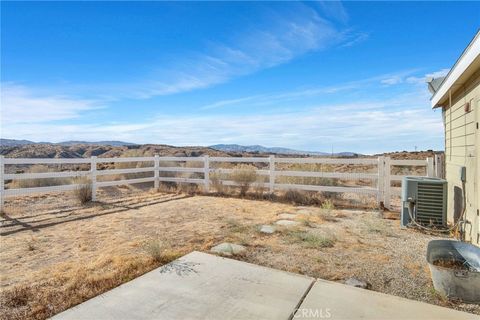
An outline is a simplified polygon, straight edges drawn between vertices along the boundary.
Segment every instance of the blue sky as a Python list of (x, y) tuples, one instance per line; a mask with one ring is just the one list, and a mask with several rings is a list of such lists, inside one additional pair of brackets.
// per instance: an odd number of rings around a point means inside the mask
[(207, 145), (220, 143), (257, 144), (318, 151), (350, 151), (365, 153), (420, 149), (443, 149), (443, 133), (440, 111), (431, 111), (424, 78), (429, 75), (439, 76), (446, 73), (475, 34), (480, 24), (480, 4), (473, 2), (179, 2), (1, 2), (1, 137), (40, 141), (87, 140), (123, 140), (132, 142), (180, 145)]

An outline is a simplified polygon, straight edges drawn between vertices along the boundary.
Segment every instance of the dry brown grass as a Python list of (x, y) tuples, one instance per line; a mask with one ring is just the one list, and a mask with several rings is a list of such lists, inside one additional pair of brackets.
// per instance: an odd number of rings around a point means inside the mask
[(242, 164), (238, 164), (235, 168), (231, 175), (231, 179), (238, 185), (241, 197), (245, 196), (253, 183), (257, 181), (256, 167), (250, 165)]
[(297, 190), (286, 190), (280, 197), (280, 198), (288, 203), (290, 203), (298, 205), (317, 205), (321, 203), (321, 200), (318, 193), (314, 194), (310, 192)]
[[(153, 161), (149, 161), (147, 162), (117, 162), (114, 164), (114, 168), (117, 169), (144, 168), (153, 167)], [(129, 173), (113, 177), (113, 180), (117, 180), (121, 178), (126, 179), (133, 179), (149, 177), (153, 177), (153, 172), (140, 172), (138, 173)], [(121, 157), (147, 157), (152, 156), (151, 152), (145, 151), (146, 150), (132, 149), (134, 150), (129, 150), (124, 153)], [(111, 180), (112, 178), (108, 179)]]
[(337, 239), (335, 235), (331, 233), (324, 232), (319, 234), (308, 231), (300, 231), (294, 230), (296, 231), (289, 231), (287, 234), (291, 243), (298, 243), (307, 248), (312, 248), (310, 249), (319, 248), (326, 248), (333, 247)]
[(91, 183), (89, 179), (78, 179), (74, 182), (78, 185), (73, 192), (74, 195), (78, 202), (82, 205), (89, 203), (92, 199), (92, 188)]
[(0, 319), (44, 319), (106, 291), (134, 278), (168, 261), (158, 261), (149, 257), (129, 255), (131, 256), (115, 256), (101, 257), (88, 265), (67, 263), (57, 267), (48, 279), (39, 282), (35, 282), (31, 285), (24, 284), (5, 289), (0, 294), (0, 299), (3, 303), (0, 307)]
[[(222, 242), (231, 242), (246, 245), (246, 254), (234, 258), (261, 265), (335, 281), (354, 276), (370, 281), (373, 290), (437, 304), (443, 303), (430, 293), (431, 283), (428, 273), (411, 271), (402, 264), (407, 261), (420, 266), (425, 265), (424, 254), (428, 241), (436, 237), (414, 232), (400, 230), (397, 221), (379, 219), (375, 212), (332, 209), (331, 214), (337, 222), (325, 221), (320, 207), (296, 207), (288, 204), (232, 198), (196, 196), (192, 197), (153, 193), (108, 200), (86, 207), (61, 207), (68, 201), (59, 194), (39, 209), (39, 204), (53, 197), (38, 198), (29, 203), (26, 198), (10, 200), (23, 210), (15, 212), (15, 220), (1, 219), (2, 247), (0, 254), (0, 284), (3, 290), (0, 314), (2, 318), (26, 318), (37, 319), (44, 318), (118, 285), (192, 250), (208, 252), (210, 248)], [(298, 213), (297, 219), (309, 219), (310, 223), (293, 229), (280, 228), (273, 235), (258, 233), (259, 225), (275, 223), (280, 213)], [(367, 224), (382, 228), (396, 237), (392, 237), (369, 229)], [(458, 309), (480, 312), (480, 308), (453, 305)], [(333, 241), (327, 240), (325, 236), (335, 235)], [(32, 250), (28, 247), (33, 235)]]
[[(40, 179), (26, 179), (16, 180), (12, 181), (9, 185), (10, 188), (25, 188), (42, 187), (60, 185), (66, 184), (70, 184), (72, 180), (69, 178), (42, 178)], [(51, 168), (45, 165), (33, 165), (26, 172), (33, 173), (39, 173), (59, 171)]]
[(227, 189), (222, 180), (222, 176), (221, 174), (217, 172), (214, 172), (209, 175), (211, 185), (213, 189), (216, 193), (220, 195), (224, 195), (225, 194)]

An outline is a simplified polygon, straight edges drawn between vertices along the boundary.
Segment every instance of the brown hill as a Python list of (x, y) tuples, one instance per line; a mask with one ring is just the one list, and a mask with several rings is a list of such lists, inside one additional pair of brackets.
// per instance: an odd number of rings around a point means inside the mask
[(0, 154), (9, 158), (84, 158), (94, 156), (105, 158), (128, 156), (151, 156), (155, 154), (162, 156), (184, 156), (193, 157), (206, 155), (213, 156), (218, 156), (249, 155), (248, 153), (242, 154), (229, 153), (220, 151), (205, 147), (177, 147), (165, 145), (156, 145), (150, 144), (144, 145), (122, 146), (107, 146), (80, 144), (70, 146), (46, 144), (29, 144), (31, 145), (11, 146), (4, 146), (0, 147)]

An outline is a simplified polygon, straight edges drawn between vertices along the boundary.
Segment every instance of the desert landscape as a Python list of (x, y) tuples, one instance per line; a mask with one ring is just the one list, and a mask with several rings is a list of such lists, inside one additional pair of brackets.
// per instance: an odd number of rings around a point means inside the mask
[[(399, 228), (398, 212), (379, 212), (376, 199), (367, 195), (290, 191), (270, 193), (263, 189), (249, 186), (243, 194), (239, 187), (218, 185), (213, 181), (212, 190), (207, 195), (198, 186), (180, 183), (162, 183), (159, 190), (153, 190), (151, 183), (99, 188), (96, 202), (81, 203), (75, 194), (67, 192), (7, 198), (4, 214), (0, 221), (0, 235), (2, 239), (2, 250), (0, 259), (2, 319), (46, 318), (194, 250), (208, 252), (217, 244), (230, 243), (243, 246), (246, 250), (231, 256), (236, 259), (274, 268), (329, 280), (343, 282), (354, 279), (362, 282), (368, 289), (480, 314), (478, 306), (449, 301), (436, 294), (432, 286), (424, 254), (428, 242), (438, 236)], [(102, 154), (112, 156), (140, 156), (144, 153), (164, 151), (164, 155), (203, 155), (202, 151), (217, 156), (219, 151), (203, 148), (170, 148), (151, 145), (132, 148), (128, 147), (110, 147)], [(50, 152), (51, 146), (24, 146), (7, 150), (11, 154), (24, 156), (27, 148), (38, 156), (61, 156), (66, 149), (75, 150), (77, 156), (89, 155), (101, 146), (54, 147), (55, 153)], [(340, 172), (376, 170), (368, 166), (336, 165), (305, 165), (293, 167), (288, 164), (287, 169)], [(399, 159), (424, 159), (434, 152), (396, 153), (388, 155)], [(322, 179), (308, 182), (323, 185), (340, 179)], [(422, 175), (425, 168), (410, 167), (412, 174)], [(15, 167), (14, 172), (28, 172), (32, 166)], [(358, 183), (366, 185), (366, 181), (340, 181), (334, 185)], [(274, 231), (269, 233), (262, 232), (262, 226), (272, 226)], [(397, 168), (398, 172), (403, 174), (406, 168)], [(78, 149), (87, 150), (82, 155)]]
[[(480, 314), (479, 306), (452, 302), (444, 299), (433, 290), (424, 254), (427, 242), (438, 237), (411, 230), (400, 230), (398, 220), (383, 219), (377, 210), (350, 210), (324, 206), (301, 206), (265, 201), (183, 194), (147, 193), (129, 189), (114, 195), (102, 194), (102, 201), (83, 207), (67, 194), (54, 196), (46, 195), (12, 200), (11, 206), (1, 221), (2, 252), (0, 265), (2, 296), (2, 319), (41, 319), (52, 315), (194, 250), (208, 252), (216, 245), (226, 242), (242, 245), (247, 249), (233, 258), (265, 266), (335, 281), (345, 281), (351, 277), (365, 281), (368, 289)], [(277, 220), (295, 221), (292, 226), (277, 225), (276, 232), (269, 234), (260, 232), (261, 225), (274, 225)]]

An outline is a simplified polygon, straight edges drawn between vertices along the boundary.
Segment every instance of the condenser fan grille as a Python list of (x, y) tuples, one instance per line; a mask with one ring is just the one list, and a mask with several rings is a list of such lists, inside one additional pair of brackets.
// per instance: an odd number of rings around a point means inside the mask
[(445, 224), (444, 217), (444, 213), (446, 208), (444, 208), (444, 187), (440, 184), (432, 184), (419, 182), (417, 192), (418, 192), (417, 196), (416, 217), (417, 222), (423, 225), (432, 225), (437, 227), (441, 227)]

